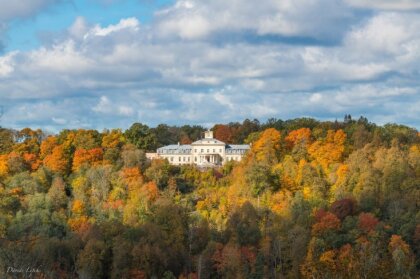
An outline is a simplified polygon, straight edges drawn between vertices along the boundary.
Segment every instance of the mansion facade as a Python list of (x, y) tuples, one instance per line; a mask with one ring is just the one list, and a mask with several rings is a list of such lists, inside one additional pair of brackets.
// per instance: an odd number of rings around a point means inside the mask
[(156, 153), (147, 153), (146, 156), (150, 159), (162, 158), (168, 160), (170, 164), (176, 165), (193, 164), (205, 167), (219, 166), (224, 164), (229, 161), (240, 161), (245, 154), (250, 148), (250, 146), (245, 144), (239, 145), (235, 145), (227, 144), (213, 137), (213, 132), (209, 130), (205, 132), (205, 136), (204, 138), (187, 145), (170, 145), (158, 148)]

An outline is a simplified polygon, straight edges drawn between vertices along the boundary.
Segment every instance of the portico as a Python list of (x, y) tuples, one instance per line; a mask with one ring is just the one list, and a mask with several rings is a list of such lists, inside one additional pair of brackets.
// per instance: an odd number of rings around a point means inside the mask
[(216, 165), (220, 165), (222, 163), (222, 159), (220, 155), (218, 154), (208, 154), (204, 155), (199, 155), (199, 163), (208, 163)]

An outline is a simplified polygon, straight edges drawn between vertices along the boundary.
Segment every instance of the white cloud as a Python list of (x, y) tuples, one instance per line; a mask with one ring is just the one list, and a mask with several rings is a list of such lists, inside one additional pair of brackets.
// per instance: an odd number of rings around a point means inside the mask
[(167, 36), (171, 36), (173, 34), (178, 34), (181, 38), (186, 39), (193, 39), (205, 37), (211, 30), (211, 24), (203, 17), (199, 15), (193, 15), (189, 16), (182, 16), (174, 18), (170, 20), (165, 20), (160, 24), (159, 29), (160, 34)]
[(76, 18), (73, 24), (69, 27), (68, 31), (70, 36), (80, 39), (84, 37), (87, 34), (88, 30), (88, 25), (85, 18), (80, 16)]
[(319, 93), (315, 93), (311, 95), (309, 99), (311, 101), (309, 102), (316, 103), (317, 103), (321, 101), (322, 99), (322, 95)]
[(378, 106), (382, 105), (377, 101), (384, 101), (388, 99), (399, 98), (414, 96), (418, 93), (419, 88), (411, 88), (403, 87), (389, 88), (381, 86), (365, 85), (357, 85), (355, 86), (348, 86), (334, 92), (330, 92), (330, 94), (334, 95), (333, 102), (335, 102), (337, 106), (353, 107), (362, 106)]
[(347, 3), (356, 7), (367, 8), (379, 9), (388, 10), (411, 11), (411, 10), (420, 9), (420, 2), (417, 0), (369, 0), (371, 1), (363, 0), (345, 0)]
[[(192, 1), (179, 1), (167, 9), (159, 12), (150, 25), (141, 25), (137, 19), (127, 18), (108, 26), (90, 25), (81, 16), (64, 32), (66, 37), (54, 40), (54, 44), (41, 47), (32, 51), (11, 53), (0, 56), (0, 100), (8, 110), (2, 122), (15, 127), (32, 124), (47, 127), (126, 127), (133, 121), (141, 121), (151, 125), (163, 122), (174, 124), (189, 123), (194, 124), (241, 120), (245, 118), (292, 117), (307, 116), (334, 119), (347, 113), (364, 115), (376, 119), (387, 112), (394, 121), (420, 126), (419, 109), (414, 106), (420, 93), (420, 75), (418, 66), (420, 62), (420, 19), (416, 13), (380, 12), (372, 14), (369, 19), (354, 18), (353, 10), (338, 0), (263, 1), (257, 6), (255, 2), (234, 0), (230, 1), (215, 0), (206, 2)], [(335, 45), (322, 40), (331, 33), (340, 38)], [(283, 36), (296, 36), (303, 41), (283, 40)], [(274, 40), (264, 41), (267, 35), (274, 35)], [(321, 40), (307, 42), (307, 36)], [(331, 11), (323, 17), (318, 15), (325, 10)], [(408, 117), (400, 114), (407, 109)], [(347, 21), (344, 25), (341, 21), (341, 16)]]
[(230, 99), (227, 95), (223, 94), (223, 92), (216, 92), (214, 95), (214, 99), (222, 105), (226, 106), (227, 107), (231, 110), (233, 110), (235, 107), (235, 105)]
[(387, 75), (391, 75), (398, 80), (405, 75), (412, 77), (418, 74), (418, 63), (420, 59), (420, 18), (414, 14), (403, 14), (392, 12), (382, 12), (371, 16), (373, 17), (363, 24), (355, 25), (350, 32), (346, 34), (343, 40), (343, 44), (333, 47), (329, 47), (315, 46), (305, 47), (301, 54), (307, 73), (313, 77), (317, 76), (325, 84), (339, 84), (347, 81), (351, 82), (360, 81), (368, 82), (383, 78)]
[[(338, 35), (354, 16), (353, 12), (341, 1), (333, 0), (316, 1), (312, 0), (267, 0), (256, 3), (251, 0), (238, 0), (188, 1), (180, 0), (170, 8), (157, 13), (159, 34), (167, 36), (177, 35), (185, 39), (198, 39), (206, 37), (213, 33), (228, 32), (251, 31), (261, 35), (306, 36), (318, 38), (330, 38)], [(328, 13), (323, 12), (328, 9)]]
[(121, 19), (120, 22), (115, 25), (110, 25), (104, 28), (100, 27), (102, 26), (97, 25), (93, 28), (85, 35), (85, 39), (89, 36), (107, 36), (111, 34), (111, 33), (118, 32), (122, 30), (129, 30), (138, 31), (140, 25), (139, 21), (135, 18), (127, 18), (125, 19)]
[(62, 118), (52, 117), (52, 121), (57, 124), (60, 125), (64, 125), (68, 123), (66, 119)]
[(118, 106), (118, 113), (123, 116), (130, 116), (134, 114), (134, 109), (128, 106), (122, 105), (120, 106)]
[(391, 69), (382, 63), (377, 63), (366, 61), (362, 63), (359, 61), (348, 61), (344, 58), (345, 54), (342, 49), (336, 49), (335, 51), (327, 50), (317, 47), (308, 47), (302, 55), (302, 57), (305, 62), (307, 71), (315, 75), (322, 76), (324, 80), (331, 80), (332, 77), (342, 81), (349, 80), (347, 81), (362, 80), (370, 80), (377, 77), (382, 74), (387, 72)]
[(86, 71), (90, 68), (92, 61), (79, 50), (77, 49), (74, 40), (67, 40), (60, 44), (54, 45), (50, 48), (43, 47), (35, 51), (29, 52), (28, 57), (29, 67), (29, 71), (37, 71), (35, 70), (49, 71), (67, 73), (67, 74), (72, 73), (78, 74)]
[(14, 71), (14, 67), (13, 65), (14, 63), (13, 58), (16, 53), (17, 52), (12, 52), (2, 57), (0, 55), (0, 78), (9, 76)]
[(369, 20), (366, 25), (355, 29), (346, 36), (345, 44), (352, 48), (357, 48), (357, 50), (363, 53), (373, 53), (373, 55), (397, 55), (407, 50), (405, 48), (411, 41), (420, 39), (419, 28), (420, 30), (420, 18), (418, 14), (380, 13)]
[(132, 107), (124, 105), (117, 105), (113, 102), (106, 96), (101, 96), (101, 97), (98, 104), (91, 109), (95, 112), (111, 115), (115, 115), (128, 116), (134, 115), (134, 110)]
[(110, 100), (105, 96), (101, 96), (99, 103), (94, 107), (93, 106), (93, 111), (103, 113), (107, 113), (111, 111), (112, 109), (112, 105)]

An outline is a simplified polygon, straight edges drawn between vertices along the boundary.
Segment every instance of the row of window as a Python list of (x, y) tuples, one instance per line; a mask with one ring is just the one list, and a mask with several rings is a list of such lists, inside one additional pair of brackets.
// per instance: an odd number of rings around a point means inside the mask
[(163, 150), (158, 150), (157, 153), (164, 154), (178, 154), (180, 153), (185, 154), (189, 154), (191, 153), (191, 149), (180, 149), (182, 150), (176, 149), (165, 149)]
[[(201, 149), (201, 153), (205, 153), (205, 149)], [(211, 153), (210, 152), (211, 149), (207, 149), (207, 153)], [(214, 153), (216, 153), (216, 149), (212, 149), (213, 152)], [(194, 152), (197, 153), (198, 149), (194, 149)], [(222, 153), (222, 149), (219, 149), (219, 153)]]
[(218, 142), (216, 141), (211, 141), (207, 140), (209, 141), (201, 141), (204, 143), (211, 143), (212, 142), (216, 144)]
[[(178, 157), (178, 162), (181, 162), (181, 158), (182, 158), (182, 162), (190, 162), (190, 157)], [(174, 157), (170, 157), (170, 161), (172, 162), (174, 161)]]
[[(226, 161), (239, 160), (240, 160), (241, 157), (239, 156), (227, 156), (226, 159)], [(190, 157), (183, 157), (179, 156), (178, 158), (178, 162), (190, 162)], [(174, 158), (175, 158), (175, 162), (176, 161), (176, 157), (172, 157), (171, 157), (168, 159), (172, 162), (174, 162)], [(194, 162), (197, 162), (197, 157), (194, 157)]]
[[(189, 149), (180, 149), (182, 150), (176, 149), (165, 149), (163, 150), (158, 150), (158, 153), (163, 154), (190, 154), (191, 152), (191, 150)], [(210, 153), (211, 151), (211, 149), (201, 149), (201, 153)], [(216, 153), (216, 149), (212, 149), (212, 152), (215, 153)], [(219, 149), (219, 153), (221, 153), (224, 151), (221, 149)], [(194, 152), (197, 153), (198, 151), (198, 149), (194, 149)]]
[(248, 150), (242, 149), (227, 149), (226, 152), (228, 154), (243, 154)]
[[(189, 154), (191, 153), (191, 149), (180, 149), (182, 150), (176, 149), (166, 149), (162, 150), (158, 150), (157, 152), (160, 154)], [(226, 152), (228, 154), (243, 154), (248, 150), (242, 149), (227, 149)], [(212, 150), (212, 153), (216, 153), (216, 149), (201, 149), (200, 152), (203, 153), (210, 153)], [(194, 152), (197, 153), (199, 149), (194, 149)], [(221, 153), (224, 151), (221, 149), (219, 149), (219, 153)]]

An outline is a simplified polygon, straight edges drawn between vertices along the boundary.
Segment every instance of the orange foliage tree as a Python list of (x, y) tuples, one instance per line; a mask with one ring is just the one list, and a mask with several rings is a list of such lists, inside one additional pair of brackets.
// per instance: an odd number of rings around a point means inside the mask
[(57, 138), (52, 136), (50, 136), (42, 141), (40, 149), (40, 158), (43, 159), (48, 155), (50, 155), (55, 147), (58, 145), (57, 142)]
[(9, 171), (8, 166), (8, 155), (6, 154), (4, 155), (0, 155), (0, 177), (4, 177), (8, 175)]
[(69, 162), (69, 161), (64, 152), (64, 149), (62, 145), (57, 145), (59, 146), (54, 147), (51, 154), (47, 155), (44, 159), (43, 161), (45, 166), (49, 168), (51, 170), (55, 172), (64, 173), (68, 170)]
[(82, 149), (77, 149), (74, 154), (73, 160), (73, 164), (72, 168), (74, 172), (75, 171), (79, 170), (81, 166), (86, 165), (96, 165), (100, 163), (102, 161), (103, 157), (103, 152), (102, 148), (95, 148), (93, 149), (88, 150)]
[(148, 201), (154, 201), (157, 199), (159, 192), (158, 188), (155, 182), (152, 181), (145, 184), (142, 188), (143, 195), (145, 196)]
[(138, 167), (135, 167), (131, 168), (123, 168), (121, 172), (121, 176), (128, 187), (128, 191), (132, 191), (139, 188), (143, 183), (143, 176), (139, 168)]
[(23, 158), (26, 164), (30, 167), (31, 171), (34, 171), (38, 169), (41, 163), (41, 162), (38, 157), (35, 154), (25, 153), (23, 154)]
[(285, 141), (287, 148), (291, 149), (296, 145), (300, 143), (302, 143), (308, 146), (311, 144), (311, 130), (308, 128), (302, 128), (300, 129), (291, 131), (285, 138)]

